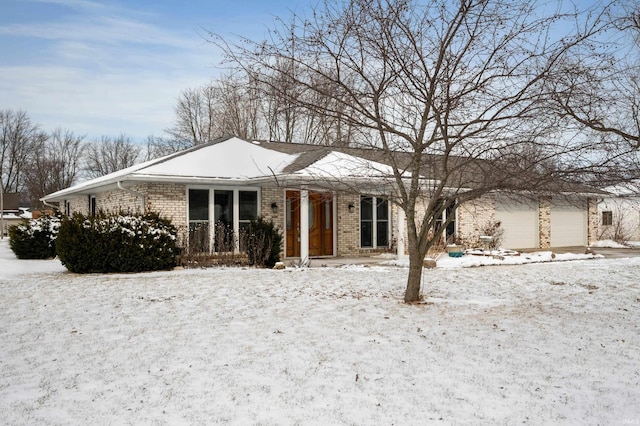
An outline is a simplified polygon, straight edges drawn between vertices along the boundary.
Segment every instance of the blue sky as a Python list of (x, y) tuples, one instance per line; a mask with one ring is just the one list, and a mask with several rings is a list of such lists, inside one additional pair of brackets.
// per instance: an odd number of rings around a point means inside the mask
[(33, 120), (49, 131), (58, 126), (92, 138), (123, 133), (141, 141), (151, 134), (159, 136), (173, 123), (176, 100), (183, 90), (205, 84), (218, 74), (219, 54), (214, 46), (204, 40), (207, 31), (213, 31), (227, 37), (238, 35), (261, 39), (272, 25), (276, 16), (287, 17), (293, 12), (303, 14), (312, 0), (147, 0), (0, 0), (0, 109), (25, 110)]

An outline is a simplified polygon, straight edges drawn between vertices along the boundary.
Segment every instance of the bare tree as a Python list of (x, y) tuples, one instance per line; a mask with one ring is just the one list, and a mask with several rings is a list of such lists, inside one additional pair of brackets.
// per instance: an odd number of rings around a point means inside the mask
[(192, 146), (191, 142), (169, 136), (165, 137), (160, 137), (152, 135), (149, 135), (146, 141), (144, 154), (145, 160), (149, 160), (157, 158), (183, 150)]
[(37, 124), (33, 123), (25, 111), (15, 111), (9, 109), (5, 110), (0, 110), (0, 177), (2, 181), (2, 185), (5, 192), (16, 192), (21, 193), (24, 189), (24, 180), (27, 164), (34, 147), (38, 141), (45, 137)]
[[(147, 146), (150, 155), (156, 156), (214, 140), (221, 137), (232, 135), (247, 139), (264, 139), (288, 142), (329, 145), (329, 144), (344, 145), (349, 141), (358, 139), (357, 129), (343, 121), (302, 108), (290, 100), (303, 96), (309, 97), (306, 103), (327, 103), (333, 101), (312, 91), (299, 90), (287, 75), (295, 73), (292, 63), (280, 63), (275, 66), (283, 69), (282, 73), (274, 73), (269, 84), (264, 84), (255, 78), (251, 70), (239, 70), (233, 74), (226, 74), (204, 86), (185, 90), (181, 95), (176, 108), (176, 121), (173, 127), (166, 130), (167, 137), (149, 139)], [(334, 103), (333, 107), (337, 110), (342, 107)]]
[(75, 181), (80, 171), (80, 164), (84, 150), (84, 136), (79, 136), (68, 130), (57, 128), (49, 135), (44, 134), (35, 141), (30, 155), (25, 178), (26, 192), (33, 206), (38, 206), (40, 198), (45, 195), (71, 186)]
[[(602, 29), (601, 18), (606, 10), (590, 10), (586, 15), (574, 10), (551, 10), (545, 2), (501, 0), (437, 0), (426, 2), (407, 0), (352, 0), (338, 3), (327, 1), (307, 19), (294, 19), (274, 29), (268, 40), (260, 42), (246, 40), (233, 44), (216, 37), (213, 41), (225, 51), (228, 61), (252, 73), (279, 98), (312, 114), (334, 120), (356, 129), (377, 148), (376, 155), (392, 166), (391, 199), (406, 213), (410, 264), (405, 295), (405, 302), (419, 301), (423, 258), (428, 250), (440, 237), (432, 231), (441, 219), (443, 211), (496, 190), (534, 190), (561, 176), (589, 167), (591, 159), (585, 152), (596, 148), (580, 139), (562, 137), (543, 104), (552, 96), (545, 82), (568, 52), (583, 45)], [(511, 161), (524, 145), (532, 155), (522, 157), (519, 164)], [(560, 176), (557, 167), (548, 167), (551, 158), (565, 169)], [(282, 80), (295, 85), (296, 91), (280, 84)], [(290, 67), (278, 67), (280, 63), (294, 64)]]
[(102, 136), (101, 141), (91, 142), (86, 145), (85, 162), (85, 171), (90, 178), (96, 178), (122, 169), (136, 164), (140, 159), (142, 147), (133, 142), (129, 136), (122, 134), (117, 137)]
[(259, 122), (261, 118), (260, 110), (260, 100), (249, 76), (243, 77), (225, 75), (204, 86), (185, 90), (181, 95), (176, 108), (176, 121), (173, 127), (166, 130), (168, 137), (162, 141), (171, 145), (183, 145), (192, 146), (212, 141), (223, 136), (234, 135), (244, 138), (257, 138), (260, 127)]
[(611, 148), (616, 150), (621, 158), (629, 152), (629, 148), (640, 149), (640, 6), (635, 2), (623, 0), (611, 5), (607, 10), (605, 25), (601, 33), (588, 48), (573, 50), (558, 64), (556, 77), (549, 81), (555, 94), (553, 98), (554, 106), (561, 115), (592, 131), (591, 138), (603, 137), (609, 139)]
[(209, 97), (211, 92), (205, 88), (188, 89), (182, 92), (176, 107), (176, 122), (174, 126), (166, 131), (173, 140), (180, 141), (192, 146), (208, 142), (214, 139), (213, 130), (213, 111), (208, 107), (214, 102)]

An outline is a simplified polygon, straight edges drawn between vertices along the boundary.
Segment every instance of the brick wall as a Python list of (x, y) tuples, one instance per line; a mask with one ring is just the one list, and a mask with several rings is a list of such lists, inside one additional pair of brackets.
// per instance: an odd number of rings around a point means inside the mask
[[(119, 190), (113, 190), (95, 194), (96, 204), (97, 211), (102, 211), (106, 213), (116, 213), (121, 211), (128, 212), (139, 212), (141, 209), (141, 203), (140, 199), (129, 193)], [(80, 213), (85, 215), (90, 213), (90, 197), (87, 195), (77, 195), (66, 200), (70, 205), (70, 213)], [(141, 191), (142, 187), (139, 185), (135, 187), (137, 191)], [(60, 205), (63, 212), (64, 210), (64, 205)]]
[(398, 228), (398, 215), (399, 207), (396, 203), (391, 203), (391, 214), (390, 218), (391, 230), (391, 251), (395, 254), (397, 253), (398, 241), (401, 236), (404, 240), (405, 254), (408, 254), (408, 245), (407, 228), (406, 215), (404, 221), (404, 231), (402, 236), (399, 235)]
[(481, 230), (490, 224), (496, 222), (495, 207), (495, 196), (492, 194), (486, 194), (478, 199), (464, 203), (457, 208), (457, 236), (460, 241), (466, 244), (478, 242), (478, 237), (482, 234)]
[[(135, 195), (129, 192), (117, 189), (96, 194), (95, 193), (96, 203), (96, 210), (108, 213), (116, 213), (120, 212), (131, 213), (141, 213), (143, 208), (141, 197)], [(130, 190), (144, 194), (144, 185), (134, 185)]]
[[(272, 221), (276, 226), (279, 229), (284, 233), (285, 227), (285, 219), (286, 209), (285, 192), (283, 189), (275, 187), (267, 187), (261, 189), (260, 214), (265, 221)], [(276, 204), (277, 208), (276, 212), (273, 211), (272, 206), (273, 202)]]
[[(83, 214), (85, 215), (89, 214), (89, 197), (86, 195), (79, 195), (66, 200), (69, 204), (70, 208), (70, 214), (77, 213)], [(64, 213), (64, 208), (63, 211)]]
[(539, 216), (538, 220), (539, 224), (539, 248), (551, 248), (551, 205), (552, 197), (540, 197), (539, 202), (539, 209), (538, 207)]
[[(286, 209), (285, 192), (283, 189), (275, 187), (267, 187), (260, 190), (260, 215), (264, 220), (273, 222), (276, 228), (280, 230), (283, 236), (283, 243), (280, 254), (280, 258), (284, 260), (285, 254), (285, 219)], [(275, 212), (273, 211), (272, 204), (275, 203), (277, 207)]]
[[(356, 256), (361, 254), (360, 245), (360, 195), (352, 193), (339, 193), (336, 198), (337, 222), (338, 226), (337, 233), (337, 256)], [(349, 212), (349, 205), (354, 205), (353, 212)]]
[(146, 210), (157, 213), (163, 218), (169, 219), (178, 230), (178, 241), (179, 245), (185, 245), (188, 235), (187, 212), (186, 185), (175, 183), (147, 183), (141, 191), (146, 194)]

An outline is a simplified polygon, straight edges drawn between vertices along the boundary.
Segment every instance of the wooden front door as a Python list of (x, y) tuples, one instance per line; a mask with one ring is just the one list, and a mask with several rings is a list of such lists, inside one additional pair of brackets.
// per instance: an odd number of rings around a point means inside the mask
[(331, 193), (309, 193), (309, 256), (318, 256), (333, 255), (333, 197)]
[(286, 234), (285, 232), (286, 257), (300, 257), (300, 191), (286, 191)]
[[(322, 256), (333, 255), (333, 197), (331, 193), (323, 193), (309, 192), (309, 209), (308, 213), (309, 225), (309, 256)], [(300, 235), (303, 231), (300, 227), (300, 191), (286, 191), (286, 257), (298, 257), (301, 255), (300, 244)]]

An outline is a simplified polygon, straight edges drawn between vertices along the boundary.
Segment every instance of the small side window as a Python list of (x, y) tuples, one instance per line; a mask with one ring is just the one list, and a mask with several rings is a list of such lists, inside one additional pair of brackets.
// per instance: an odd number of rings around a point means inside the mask
[(89, 209), (90, 215), (95, 217), (97, 213), (96, 197), (94, 195), (90, 195), (92, 196), (89, 196)]
[(604, 226), (608, 226), (613, 225), (613, 218), (612, 211), (603, 211), (602, 214), (602, 225)]

